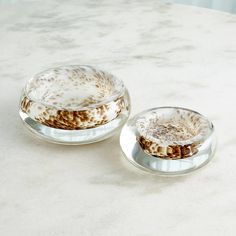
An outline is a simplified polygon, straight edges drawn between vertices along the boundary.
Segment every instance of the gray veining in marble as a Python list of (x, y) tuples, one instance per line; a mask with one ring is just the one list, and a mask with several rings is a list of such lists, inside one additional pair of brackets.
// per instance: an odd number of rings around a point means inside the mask
[[(30, 235), (85, 236), (100, 235), (104, 236), (129, 235), (139, 236), (162, 235), (236, 235), (236, 160), (235, 156), (236, 144), (235, 124), (236, 116), (235, 106), (236, 96), (236, 15), (189, 6), (166, 4), (156, 0), (112, 1), (105, 0), (97, 1), (69, 1), (55, 0), (42, 2), (30, 0), (26, 1), (0, 1), (0, 97), (1, 105), (0, 128), (0, 235), (9, 236)], [(130, 92), (132, 100), (132, 115), (144, 109), (168, 105), (192, 108), (206, 115), (215, 125), (218, 137), (218, 149), (214, 160), (204, 168), (190, 175), (180, 177), (166, 178), (150, 175), (137, 170), (124, 159), (119, 148), (118, 139), (119, 135), (100, 143), (83, 146), (66, 147), (47, 143), (32, 136), (23, 128), (18, 115), (18, 106), (21, 90), (25, 82), (34, 74), (47, 68), (65, 64), (90, 64), (109, 71), (123, 79)]]

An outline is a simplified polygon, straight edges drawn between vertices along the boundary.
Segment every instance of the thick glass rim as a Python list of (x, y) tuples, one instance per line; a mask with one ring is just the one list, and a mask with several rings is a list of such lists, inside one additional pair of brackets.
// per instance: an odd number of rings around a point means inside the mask
[[(25, 97), (31, 101), (39, 103), (46, 107), (63, 111), (63, 110), (70, 111), (82, 111), (86, 110), (95, 109), (103, 105), (111, 103), (113, 101), (118, 99), (123, 96), (126, 90), (126, 88), (122, 80), (118, 78), (112, 74), (104, 70), (102, 70), (96, 67), (88, 65), (67, 65), (63, 66), (51, 67), (36, 74), (27, 81), (24, 87), (22, 92)], [(82, 106), (70, 108), (61, 107), (52, 105), (38, 99), (33, 98), (28, 95), (28, 84), (36, 78), (50, 72), (50, 71), (58, 69), (72, 69), (75, 68), (86, 68), (95, 70), (99, 72), (105, 73), (111, 81), (113, 81), (117, 88), (110, 96), (106, 97), (100, 101), (96, 103), (90, 104), (86, 106)]]

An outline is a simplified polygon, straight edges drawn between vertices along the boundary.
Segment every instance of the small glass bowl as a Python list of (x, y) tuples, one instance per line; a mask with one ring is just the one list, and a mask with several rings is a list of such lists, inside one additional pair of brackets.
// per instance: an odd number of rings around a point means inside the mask
[(188, 173), (201, 167), (208, 163), (214, 155), (216, 144), (213, 125), (207, 118), (196, 112), (188, 109), (177, 107), (160, 107), (144, 111), (138, 114), (128, 121), (122, 130), (120, 138), (120, 145), (125, 155), (130, 162), (136, 166), (144, 170), (162, 175), (175, 175)]
[(46, 140), (57, 143), (68, 144), (84, 144), (91, 143), (103, 140), (111, 136), (122, 127), (128, 118), (130, 111), (130, 100), (128, 92), (121, 80), (108, 73), (89, 66), (64, 66), (47, 70), (35, 75), (26, 85), (23, 92), (20, 103), (20, 116), (26, 126), (32, 131)]

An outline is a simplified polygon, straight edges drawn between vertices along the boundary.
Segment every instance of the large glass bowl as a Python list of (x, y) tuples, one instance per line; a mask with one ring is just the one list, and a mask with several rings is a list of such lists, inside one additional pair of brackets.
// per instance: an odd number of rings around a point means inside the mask
[(35, 75), (26, 85), (23, 91), (20, 103), (20, 116), (26, 126), (34, 133), (46, 140), (57, 143), (70, 144), (83, 144), (95, 142), (108, 138), (121, 128), (128, 118), (130, 111), (130, 101), (128, 92), (122, 81), (111, 74), (101, 70), (88, 66), (79, 66), (64, 66), (47, 70)]

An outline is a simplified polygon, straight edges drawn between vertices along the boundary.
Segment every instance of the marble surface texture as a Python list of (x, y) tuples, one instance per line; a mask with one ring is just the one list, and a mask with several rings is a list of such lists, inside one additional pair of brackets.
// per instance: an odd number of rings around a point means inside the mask
[[(235, 127), (236, 113), (235, 109), (236, 93), (236, 15), (195, 7), (162, 3), (156, 0), (110, 1), (106, 0), (94, 1), (90, 0), (68, 1), (57, 0), (47, 1), (16, 1), (0, 1), (0, 103), (1, 107), (0, 128), (0, 235), (8, 236), (23, 235), (88, 236), (99, 235), (104, 236), (129, 235), (133, 236), (170, 235), (236, 235), (236, 140)], [(124, 80), (132, 98), (132, 115), (148, 108), (167, 105), (188, 107), (200, 112), (212, 120), (215, 125), (218, 138), (218, 149), (214, 159), (209, 165), (189, 175), (170, 178), (154, 176), (136, 169), (123, 158), (119, 145), (119, 135), (99, 143), (83, 146), (62, 146), (48, 143), (31, 136), (21, 123), (18, 113), (18, 105), (22, 87), (29, 78), (36, 73), (47, 68), (66, 64), (90, 64), (111, 72)]]

